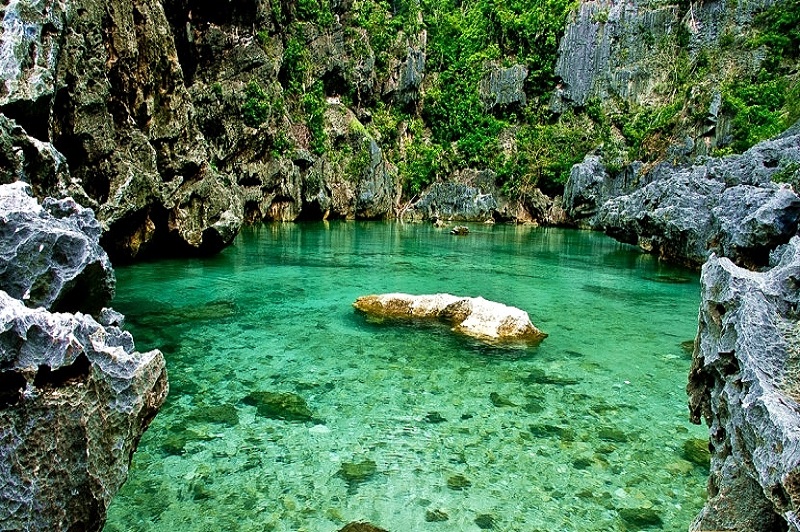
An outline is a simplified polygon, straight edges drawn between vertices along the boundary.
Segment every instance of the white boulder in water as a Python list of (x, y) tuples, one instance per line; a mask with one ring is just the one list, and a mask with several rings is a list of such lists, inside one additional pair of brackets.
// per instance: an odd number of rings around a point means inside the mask
[(355, 308), (369, 315), (394, 319), (436, 318), (451, 324), (454, 331), (489, 342), (518, 341), (537, 343), (547, 336), (532, 324), (526, 311), (479, 297), (461, 297), (448, 294), (416, 295), (397, 293), (360, 296), (354, 303)]

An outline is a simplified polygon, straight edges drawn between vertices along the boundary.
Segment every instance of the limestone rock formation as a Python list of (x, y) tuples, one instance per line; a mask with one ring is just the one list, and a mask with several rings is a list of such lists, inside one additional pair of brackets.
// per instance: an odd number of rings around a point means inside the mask
[(90, 210), (83, 208), (70, 198), (59, 200), (47, 199), (41, 207), (30, 194), (30, 187), (21, 181), (12, 184), (0, 185), (0, 287), (12, 297), (23, 301), (30, 307), (42, 306), (57, 311), (81, 311), (96, 314), (112, 300), (114, 294), (115, 278), (108, 257), (99, 244), (101, 228)]
[(358, 297), (353, 306), (365, 314), (382, 318), (407, 319), (438, 319), (453, 324), (453, 331), (489, 342), (502, 342), (515, 341), (538, 343), (547, 336), (532, 324), (526, 311), (480, 298), (460, 297), (448, 294), (415, 295), (396, 293)]
[(61, 172), (56, 177), (60, 184), (51, 183), (53, 176), (49, 170), (42, 178), (36, 172), (26, 177), (40, 198), (61, 190), (94, 210), (104, 229), (104, 242), (115, 257), (130, 258), (151, 251), (213, 252), (232, 241), (242, 219), (242, 202), (228, 177), (218, 174), (209, 163), (204, 140), (193, 119), (193, 105), (184, 86), (182, 73), (161, 2), (150, 0), (103, 3), (89, 1), (69, 2), (19, 0), (8, 4), (3, 13), (4, 32), (0, 35), (0, 63), (7, 80), (0, 101), (0, 112), (17, 121), (37, 141), (52, 144), (66, 159), (72, 175)]
[(608, 173), (597, 156), (589, 156), (573, 169), (565, 190), (565, 207), (574, 220), (604, 231), (618, 239), (674, 260), (700, 266), (712, 251), (728, 257), (737, 263), (754, 267), (767, 266), (769, 251), (786, 242), (797, 232), (800, 221), (800, 197), (789, 187), (773, 181), (781, 181), (781, 175), (800, 163), (800, 135), (793, 129), (777, 138), (760, 143), (741, 155), (702, 159), (695, 165), (678, 167), (663, 164), (643, 175), (635, 165), (613, 176)]
[[(104, 307), (113, 295), (115, 280), (107, 255), (99, 246), (100, 226), (90, 210), (82, 208), (70, 198), (60, 200), (46, 199), (41, 207), (31, 196), (28, 184), (17, 182), (0, 186), (0, 402), (0, 529), (42, 531), (101, 530), (110, 500), (125, 480), (131, 459), (140, 438), (166, 397), (167, 382), (164, 358), (159, 351), (137, 353), (131, 335), (118, 329), (122, 315)], [(94, 313), (102, 323), (89, 316), (86, 311)]]
[(392, 216), (400, 191), (396, 177), (396, 169), (386, 161), (378, 145), (351, 111), (342, 104), (328, 104), (325, 111), (325, 122), (329, 138), (333, 144), (340, 147), (340, 151), (327, 153), (318, 158), (306, 174), (303, 199), (299, 215), (311, 219), (341, 218), (346, 219), (384, 219)]
[[(691, 5), (661, 2), (657, 0), (593, 0), (581, 2), (560, 43), (555, 73), (562, 81), (553, 98), (551, 104), (556, 111), (571, 105), (583, 106), (592, 98), (606, 99), (615, 98), (643, 103), (651, 99), (657, 87), (669, 74), (662, 64), (666, 50), (660, 48), (661, 41), (686, 29), (692, 50), (715, 43), (725, 33), (735, 34), (750, 23), (755, 13), (780, 0), (759, 0), (738, 4), (733, 8), (723, 0), (713, 0)], [(758, 53), (754, 50), (737, 49), (741, 61), (758, 64)]]
[(665, 2), (658, 0), (582, 0), (560, 41), (555, 73), (560, 80), (551, 98), (550, 107), (556, 113), (597, 104), (611, 114), (626, 113), (633, 107), (657, 108), (674, 102), (675, 91), (684, 92), (675, 85), (683, 61), (701, 61), (708, 71), (686, 91), (689, 102), (683, 111), (693, 114), (681, 122), (677, 136), (685, 138), (681, 146), (671, 150), (670, 155), (681, 162), (688, 162), (694, 156), (712, 154), (714, 148), (729, 146), (733, 127), (733, 112), (723, 102), (720, 86), (729, 74), (742, 79), (757, 75), (770, 56), (757, 46), (729, 45), (731, 35), (746, 40), (752, 37), (756, 14), (785, 0), (758, 0), (731, 3), (724, 0), (708, 0), (701, 2)]
[(528, 75), (528, 69), (523, 65), (518, 64), (505, 68), (494, 68), (489, 71), (482, 81), (480, 87), (480, 94), (486, 108), (490, 110), (498, 106), (505, 106), (516, 105), (522, 107), (527, 104), (527, 97), (524, 90), (524, 82)]
[(496, 185), (496, 174), (490, 170), (479, 171), (472, 169), (466, 169), (453, 175), (449, 181), (434, 183), (423, 192), (420, 198), (409, 205), (401, 214), (402, 219), (408, 221), (429, 221), (442, 220), (460, 222), (484, 222), (507, 221), (520, 223), (546, 219), (547, 213), (553, 202), (536, 189), (533, 195), (516, 200), (506, 197)]
[(103, 327), (88, 315), (52, 313), (44, 308), (30, 309), (0, 290), (0, 364), (0, 425), (3, 429), (0, 439), (0, 526), (4, 530), (56, 531), (77, 530), (101, 530), (109, 502), (126, 478), (131, 459), (142, 433), (156, 414), (167, 394), (165, 362), (160, 351), (136, 353), (131, 336), (115, 327)]
[(736, 267), (728, 258), (713, 256), (703, 268), (700, 319), (688, 389), (692, 421), (699, 424), (703, 418), (709, 427), (711, 456), (708, 501), (690, 530), (745, 530), (755, 532), (779, 530), (800, 530), (800, 439), (800, 412), (798, 378), (800, 374), (800, 324), (797, 309), (800, 302), (797, 281), (800, 276), (800, 237), (796, 237), (773, 253), (773, 267), (762, 274)]

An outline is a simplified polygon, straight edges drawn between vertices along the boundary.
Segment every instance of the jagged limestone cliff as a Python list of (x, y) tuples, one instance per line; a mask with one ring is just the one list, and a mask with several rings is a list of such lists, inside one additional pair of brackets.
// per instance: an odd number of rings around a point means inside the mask
[(183, 75), (161, 3), (153, 1), (118, 2), (14, 0), (4, 6), (0, 51), (4, 82), (0, 92), (0, 112), (17, 122), (30, 136), (63, 154), (71, 172), (52, 183), (44, 183), (35, 173), (25, 176), (40, 194), (70, 194), (95, 211), (104, 229), (103, 245), (117, 258), (131, 258), (148, 252), (162, 253), (171, 248), (200, 252), (215, 252), (232, 240), (242, 220), (242, 200), (229, 178), (209, 165), (206, 144), (194, 121), (192, 103), (183, 84)]
[(119, 329), (123, 316), (106, 307), (114, 293), (114, 276), (107, 255), (99, 246), (100, 228), (91, 211), (79, 206), (70, 198), (38, 204), (27, 185), (18, 182), (0, 187), (0, 355), (0, 529), (34, 531), (101, 530), (111, 499), (127, 478), (128, 468), (140, 438), (164, 401), (168, 390), (165, 361), (160, 351), (137, 352), (130, 334)]

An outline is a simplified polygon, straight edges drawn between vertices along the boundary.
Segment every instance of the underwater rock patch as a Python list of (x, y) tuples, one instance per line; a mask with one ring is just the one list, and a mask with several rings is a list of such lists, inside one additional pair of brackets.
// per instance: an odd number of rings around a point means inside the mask
[(388, 532), (386, 529), (380, 528), (367, 522), (350, 522), (338, 531), (341, 532)]
[(258, 415), (267, 418), (298, 422), (313, 421), (314, 415), (304, 399), (299, 395), (289, 392), (254, 391), (247, 395), (242, 401), (243, 404), (256, 407)]
[(572, 429), (548, 424), (533, 424), (529, 426), (529, 430), (536, 438), (542, 438), (557, 437), (563, 441), (574, 441), (575, 435), (574, 431)]
[(620, 508), (618, 512), (619, 517), (625, 525), (635, 530), (639, 530), (645, 528), (663, 528), (663, 520), (656, 511), (651, 508)]
[(429, 412), (424, 418), (425, 423), (435, 424), (442, 423), (448, 420), (442, 416), (439, 412)]
[(685, 441), (682, 448), (682, 455), (685, 460), (694, 464), (708, 469), (710, 462), (709, 441), (697, 438), (692, 438)]
[(449, 515), (444, 511), (440, 509), (436, 509), (434, 510), (430, 510), (426, 511), (425, 518), (425, 522), (444, 522), (449, 520)]
[(522, 382), (526, 384), (536, 384), (551, 385), (566, 386), (579, 384), (579, 380), (570, 378), (557, 376), (546, 373), (544, 370), (538, 369), (533, 369), (527, 376), (522, 379)]
[(222, 404), (209, 406), (203, 405), (196, 408), (186, 417), (188, 422), (197, 423), (216, 423), (231, 426), (236, 426), (239, 422), (239, 415), (234, 405), (230, 404)]
[(482, 514), (475, 517), (474, 523), (481, 529), (486, 530), (495, 528), (495, 519), (492, 515), (488, 514)]
[(496, 407), (516, 407), (519, 406), (512, 401), (496, 392), (491, 392), (489, 397), (492, 404)]
[(526, 311), (480, 298), (461, 297), (448, 294), (416, 295), (397, 293), (361, 296), (353, 304), (355, 308), (368, 316), (395, 319), (438, 319), (452, 325), (454, 331), (487, 342), (519, 341), (534, 344), (541, 342), (547, 335), (534, 326)]
[(608, 442), (621, 443), (625, 443), (633, 440), (634, 438), (623, 431), (612, 427), (601, 427), (598, 431), (598, 439)]
[(472, 482), (464, 476), (460, 474), (455, 475), (451, 476), (447, 479), (447, 485), (449, 489), (456, 491), (462, 491), (472, 486)]
[(377, 471), (377, 466), (376, 462), (370, 459), (359, 462), (343, 462), (337, 474), (341, 478), (347, 482), (350, 489), (354, 488), (359, 484), (369, 481), (374, 476)]

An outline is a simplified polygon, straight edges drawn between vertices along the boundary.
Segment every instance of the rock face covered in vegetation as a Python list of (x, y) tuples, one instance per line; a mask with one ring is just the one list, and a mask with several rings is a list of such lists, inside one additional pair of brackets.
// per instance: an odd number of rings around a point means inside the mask
[[(114, 278), (106, 254), (98, 247), (99, 225), (90, 212), (76, 205), (72, 200), (50, 201), (41, 208), (21, 184), (0, 185), (0, 229), (3, 235), (3, 251), (0, 257), (0, 379), (0, 469), (0, 528), (11, 530), (101, 530), (110, 500), (125, 480), (132, 455), (142, 434), (167, 396), (167, 382), (164, 358), (159, 351), (136, 352), (131, 336), (117, 327), (122, 316), (105, 307), (113, 294)], [(82, 307), (95, 315), (57, 312), (66, 309), (77, 311)]]
[(797, 429), (800, 419), (798, 376), (800, 356), (800, 332), (797, 309), (800, 299), (796, 282), (800, 273), (800, 236), (773, 253), (773, 267), (764, 273), (755, 273), (735, 266), (729, 259), (713, 256), (703, 268), (700, 323), (688, 389), (692, 418), (697, 424), (704, 418), (710, 429), (711, 469), (709, 481), (709, 500), (691, 530), (746, 530), (756, 532), (779, 530), (800, 530), (800, 517), (797, 512), (800, 501), (800, 438)]
[(592, 155), (574, 168), (565, 190), (565, 207), (571, 216), (624, 241), (673, 260), (699, 266), (713, 252), (725, 256), (742, 265), (760, 268), (767, 265), (770, 251), (796, 234), (800, 220), (800, 199), (789, 186), (780, 182), (797, 180), (800, 165), (800, 123), (777, 138), (760, 143), (743, 154), (702, 160), (693, 165), (675, 167), (664, 163), (644, 175), (634, 166), (612, 177), (597, 157)]

